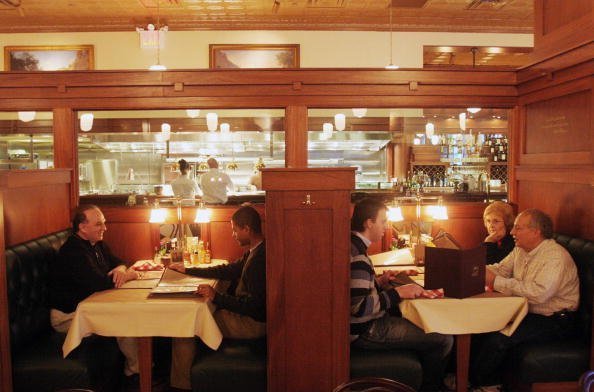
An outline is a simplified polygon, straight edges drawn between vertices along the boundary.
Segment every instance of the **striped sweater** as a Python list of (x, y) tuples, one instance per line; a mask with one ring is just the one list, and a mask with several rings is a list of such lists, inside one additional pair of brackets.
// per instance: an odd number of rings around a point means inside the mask
[(381, 317), (389, 310), (398, 311), (397, 307), (400, 300), (398, 293), (394, 289), (385, 291), (380, 288), (375, 279), (375, 274), (372, 263), (367, 254), (367, 247), (360, 237), (351, 233), (351, 250), (350, 267), (351, 271), (350, 288), (351, 302), (350, 335), (351, 341), (357, 339), (359, 335), (367, 331), (370, 326), (372, 321)]

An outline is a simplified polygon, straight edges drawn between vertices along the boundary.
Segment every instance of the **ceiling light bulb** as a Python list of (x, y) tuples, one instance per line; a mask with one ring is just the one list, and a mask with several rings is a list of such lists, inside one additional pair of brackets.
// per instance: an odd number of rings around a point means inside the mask
[(92, 113), (83, 113), (80, 117), (80, 128), (83, 132), (87, 132), (91, 130), (92, 129), (94, 116)]
[(29, 122), (35, 119), (36, 113), (35, 111), (21, 111), (19, 112), (18, 113), (18, 117), (20, 121), (25, 122)]
[(335, 115), (335, 124), (334, 124), (337, 131), (344, 131), (346, 127), (346, 117), (343, 113), (339, 113)]
[(474, 107), (470, 107), (472, 108), (467, 108), (467, 111), (473, 114), (478, 113), (481, 109), (482, 108)]
[(161, 126), (162, 141), (168, 141), (170, 138), (170, 134), (171, 128), (170, 124), (166, 123), (162, 123)]
[(200, 114), (200, 109), (186, 109), (186, 113), (188, 117), (193, 118), (197, 118)]
[(365, 116), (367, 112), (367, 109), (365, 108), (353, 108), (352, 111), (354, 116), (358, 117), (356, 118), (361, 118)]
[(218, 126), (218, 116), (216, 113), (210, 112), (212, 113), (207, 113), (206, 117), (207, 125), (208, 130), (212, 132), (216, 131)]

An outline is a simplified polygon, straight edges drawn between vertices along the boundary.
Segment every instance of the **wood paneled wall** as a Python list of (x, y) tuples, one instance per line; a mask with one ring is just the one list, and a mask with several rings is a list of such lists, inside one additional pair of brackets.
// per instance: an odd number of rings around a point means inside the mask
[(21, 170), (0, 172), (0, 376), (0, 391), (12, 391), (12, 375), (9, 324), (5, 248), (14, 245), (54, 232), (68, 228), (70, 219), (70, 201), (71, 169), (58, 169), (54, 170)]
[(556, 231), (575, 236), (594, 239), (594, 95), (594, 0), (577, 0), (569, 2), (536, 0), (535, 58), (539, 61), (518, 72), (519, 107), (513, 112), (519, 118), (514, 124), (515, 141), (512, 148), (513, 184), (512, 200), (516, 201), (520, 211), (527, 208), (539, 208), (550, 214), (554, 221)]

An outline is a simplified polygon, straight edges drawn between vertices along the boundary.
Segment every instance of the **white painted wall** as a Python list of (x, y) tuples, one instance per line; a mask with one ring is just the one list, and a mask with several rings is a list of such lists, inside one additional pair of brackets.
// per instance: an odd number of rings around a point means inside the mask
[[(301, 68), (381, 68), (389, 63), (389, 32), (269, 31), (169, 31), (167, 35), (165, 48), (161, 48), (161, 63), (172, 69), (191, 69), (208, 68), (209, 60), (209, 44), (300, 44)], [(155, 61), (155, 50), (143, 50), (139, 48), (138, 32), (112, 32), (21, 34), (0, 34), (0, 46), (51, 45), (93, 44), (95, 51), (95, 69), (102, 70), (127, 69), (145, 69)], [(393, 32), (393, 49), (394, 63), (403, 68), (422, 68), (423, 60), (423, 45), (439, 45), (533, 47), (533, 38), (532, 34), (496, 34)], [(4, 70), (4, 54), (2, 50), (0, 64)]]

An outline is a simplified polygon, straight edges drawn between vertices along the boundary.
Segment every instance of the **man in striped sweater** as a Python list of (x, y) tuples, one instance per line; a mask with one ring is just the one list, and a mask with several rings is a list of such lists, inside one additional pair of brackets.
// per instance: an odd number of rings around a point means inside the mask
[(422, 391), (438, 391), (442, 390), (443, 371), (453, 344), (453, 336), (434, 333), (427, 334), (410, 322), (400, 316), (398, 305), (401, 299), (410, 299), (422, 296), (433, 297), (432, 293), (415, 284), (396, 286), (391, 285), (396, 273), (389, 271), (376, 277), (372, 263), (367, 254), (367, 249), (370, 244), (382, 238), (387, 222), (386, 207), (380, 200), (365, 199), (356, 204), (351, 221), (351, 257), (350, 261), (351, 271), (350, 289), (351, 299), (350, 337), (353, 346), (371, 350), (404, 349), (417, 352), (421, 360), (423, 371)]

